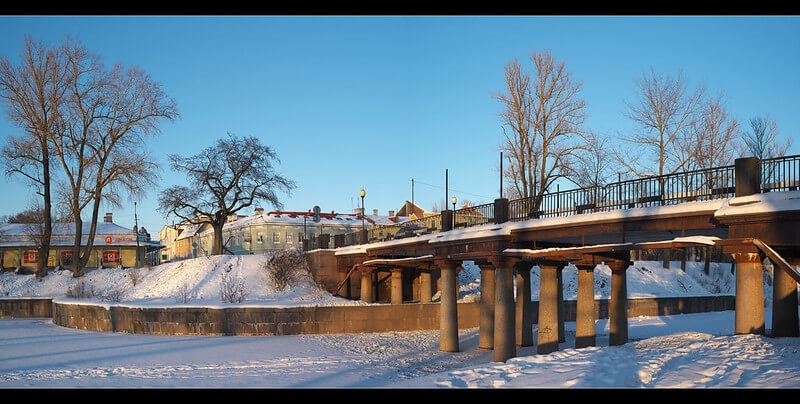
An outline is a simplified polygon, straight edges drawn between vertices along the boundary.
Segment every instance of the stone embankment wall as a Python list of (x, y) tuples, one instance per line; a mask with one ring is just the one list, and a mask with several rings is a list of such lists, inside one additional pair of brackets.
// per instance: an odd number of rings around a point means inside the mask
[[(347, 333), (434, 330), (439, 328), (440, 304), (409, 303), (399, 305), (375, 304), (360, 306), (318, 306), (283, 308), (265, 307), (181, 307), (147, 308), (127, 307), (121, 304), (97, 305), (42, 298), (38, 299), (0, 299), (0, 318), (51, 317), (54, 324), (72, 328), (95, 331), (171, 335), (239, 335), (243, 336)], [(628, 299), (628, 317), (669, 315), (734, 310), (735, 296)], [(480, 303), (458, 303), (458, 328), (478, 328), (480, 317)], [(576, 301), (564, 301), (564, 321), (575, 321)], [(608, 300), (595, 300), (596, 318), (608, 318)], [(538, 302), (532, 302), (533, 324), (538, 322)]]

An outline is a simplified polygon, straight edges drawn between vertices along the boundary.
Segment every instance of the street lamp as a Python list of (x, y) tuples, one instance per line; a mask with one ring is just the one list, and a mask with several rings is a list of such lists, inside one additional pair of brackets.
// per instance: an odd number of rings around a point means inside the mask
[(366, 192), (362, 187), (359, 192), (359, 194), (361, 198), (361, 206), (362, 222), (361, 243), (361, 244), (365, 244), (366, 242), (366, 237), (365, 220), (364, 216), (365, 212), (364, 207), (364, 200)]
[(455, 218), (456, 204), (457, 200), (456, 196), (452, 196), (451, 201), (453, 205), (452, 217), (453, 223), (453, 228), (455, 228), (455, 224), (456, 224)]

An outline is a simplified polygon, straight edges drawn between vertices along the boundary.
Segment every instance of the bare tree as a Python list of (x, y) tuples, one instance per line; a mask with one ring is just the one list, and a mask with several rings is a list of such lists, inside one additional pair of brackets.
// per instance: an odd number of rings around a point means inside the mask
[(569, 175), (568, 167), (576, 160), (576, 153), (585, 146), (581, 127), (585, 119), (585, 102), (580, 96), (582, 84), (573, 80), (563, 61), (558, 64), (550, 52), (534, 52), (530, 58), (533, 63), (535, 76), (533, 81), (529, 74), (524, 72), (517, 61), (509, 62), (505, 68), (506, 93), (493, 96), (503, 104), (505, 108), (500, 115), (506, 142), (499, 148), (508, 153), (506, 157), (508, 164), (503, 174), (511, 177), (510, 194), (516, 198), (533, 198), (532, 210), (538, 208), (542, 197), (556, 181)]
[(585, 135), (586, 143), (586, 147), (581, 150), (577, 153), (578, 163), (567, 168), (573, 181), (581, 188), (596, 187), (601, 187), (613, 181), (612, 161), (608, 157), (610, 150), (610, 141), (609, 137), (597, 135), (591, 131)]
[(7, 223), (18, 224), (43, 223), (43, 219), (44, 213), (42, 208), (38, 204), (34, 203), (32, 207), (28, 208), (25, 210), (16, 214), (8, 216), (5, 222)]
[[(702, 103), (699, 110), (699, 117), (694, 126), (691, 133), (694, 138), (693, 142), (697, 147), (691, 162), (686, 168), (693, 169), (707, 169), (732, 164), (734, 159), (742, 151), (741, 134), (737, 120), (727, 113), (724, 97), (720, 94), (715, 98), (709, 98)], [(704, 188), (711, 189), (721, 186), (724, 179), (720, 178), (714, 178), (714, 173), (706, 172)]]
[(42, 197), (42, 224), (40, 256), (35, 272), (37, 278), (46, 276), (46, 266), (49, 255), (52, 225), (51, 169), (53, 164), (49, 144), (54, 135), (54, 131), (64, 112), (66, 80), (65, 66), (61, 55), (49, 48), (41, 41), (35, 41), (26, 35), (20, 57), (20, 64), (16, 67), (8, 57), (0, 57), (0, 96), (6, 109), (8, 119), (24, 130), (24, 134), (16, 137), (9, 137), (0, 154), (2, 158), (7, 176), (20, 175), (32, 184), (37, 194)]
[[(687, 79), (679, 72), (676, 77), (660, 75), (653, 68), (649, 74), (636, 81), (640, 97), (637, 103), (626, 102), (628, 109), (626, 115), (638, 125), (638, 129), (635, 133), (621, 136), (622, 143), (628, 143), (624, 150), (615, 150), (616, 160), (630, 172), (639, 177), (670, 174), (686, 169), (698, 152), (693, 134), (699, 111), (705, 92), (704, 86), (699, 86), (694, 90), (690, 90)], [(631, 151), (630, 146), (636, 148)]]
[(751, 131), (744, 134), (744, 141), (746, 148), (750, 155), (761, 160), (776, 157), (780, 157), (784, 156), (792, 146), (792, 138), (787, 139), (785, 143), (781, 144), (777, 143), (778, 130), (776, 121), (767, 115), (763, 117), (759, 116), (752, 118), (749, 122)]
[[(173, 120), (179, 117), (175, 103), (143, 70), (137, 67), (124, 68), (121, 64), (115, 64), (111, 70), (107, 70), (98, 55), (90, 52), (79, 42), (68, 38), (57, 50), (66, 57), (68, 69), (68, 114), (63, 117), (59, 131), (52, 142), (66, 179), (59, 190), (67, 205), (75, 226), (73, 253), (73, 276), (80, 277), (91, 255), (101, 202), (106, 202), (113, 206), (121, 206), (121, 195), (125, 192), (132, 200), (144, 194), (145, 189), (156, 184), (158, 167), (145, 148), (148, 137), (159, 133), (158, 124), (162, 119)], [(82, 212), (91, 205), (90, 224), (86, 246), (82, 248), (83, 223)]]
[(214, 231), (212, 255), (223, 255), (223, 241), (222, 230), (229, 216), (260, 201), (271, 204), (278, 209), (283, 208), (276, 191), (289, 192), (295, 188), (294, 182), (275, 173), (272, 160), (279, 161), (276, 153), (269, 147), (263, 144), (253, 136), (241, 137), (228, 133), (227, 137), (218, 139), (215, 145), (207, 148), (197, 155), (186, 157), (174, 154), (168, 155), (172, 169), (185, 172), (188, 177), (188, 186), (173, 186), (164, 190), (159, 198), (159, 210), (168, 215), (172, 214), (188, 222), (195, 223), (209, 223)]

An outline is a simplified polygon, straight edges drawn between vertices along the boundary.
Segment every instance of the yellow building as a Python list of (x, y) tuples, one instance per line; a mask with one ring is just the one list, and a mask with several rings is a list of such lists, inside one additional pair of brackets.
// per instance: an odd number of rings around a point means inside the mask
[[(283, 211), (264, 212), (262, 208), (256, 208), (251, 216), (232, 215), (223, 227), (224, 254), (259, 254), (293, 248), (332, 248), (339, 247), (341, 243), (356, 244), (361, 228), (367, 230), (371, 239), (379, 239), (388, 236), (384, 231), (396, 231), (398, 224), (409, 219), (395, 215), (390, 210), (389, 215), (379, 215), (376, 209), (372, 214), (362, 215), (359, 208), (354, 213)], [(184, 223), (172, 226), (166, 226), (158, 233), (159, 243), (163, 245), (160, 258), (160, 262), (212, 255), (213, 229), (209, 224)]]
[[(159, 250), (162, 246), (156, 241), (151, 240), (145, 229), (137, 233), (132, 230), (113, 223), (111, 214), (107, 213), (103, 222), (98, 223), (91, 253), (86, 268), (113, 267), (132, 267), (137, 265), (137, 250), (139, 254), (139, 266), (144, 266), (147, 252)], [(38, 247), (41, 231), (41, 225), (31, 224), (0, 224), (0, 261), (3, 270), (34, 270), (40, 260)], [(61, 267), (69, 269), (72, 265), (72, 250), (74, 243), (75, 223), (54, 223), (50, 246), (50, 250), (46, 265), (49, 268)], [(87, 246), (90, 223), (83, 223), (81, 247)]]

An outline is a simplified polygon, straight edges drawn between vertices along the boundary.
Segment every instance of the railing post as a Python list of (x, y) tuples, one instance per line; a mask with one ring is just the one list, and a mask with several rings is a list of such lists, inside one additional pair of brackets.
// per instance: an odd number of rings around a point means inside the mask
[(442, 225), (442, 231), (448, 231), (453, 229), (454, 228), (454, 224), (452, 219), (453, 211), (445, 209), (441, 211), (441, 218), (442, 222), (441, 227)]
[(499, 198), (494, 200), (494, 223), (498, 224), (507, 222), (509, 218), (509, 202), (507, 198)]
[(760, 193), (761, 179), (759, 159), (755, 157), (747, 157), (743, 158), (735, 159), (735, 196), (745, 196)]

